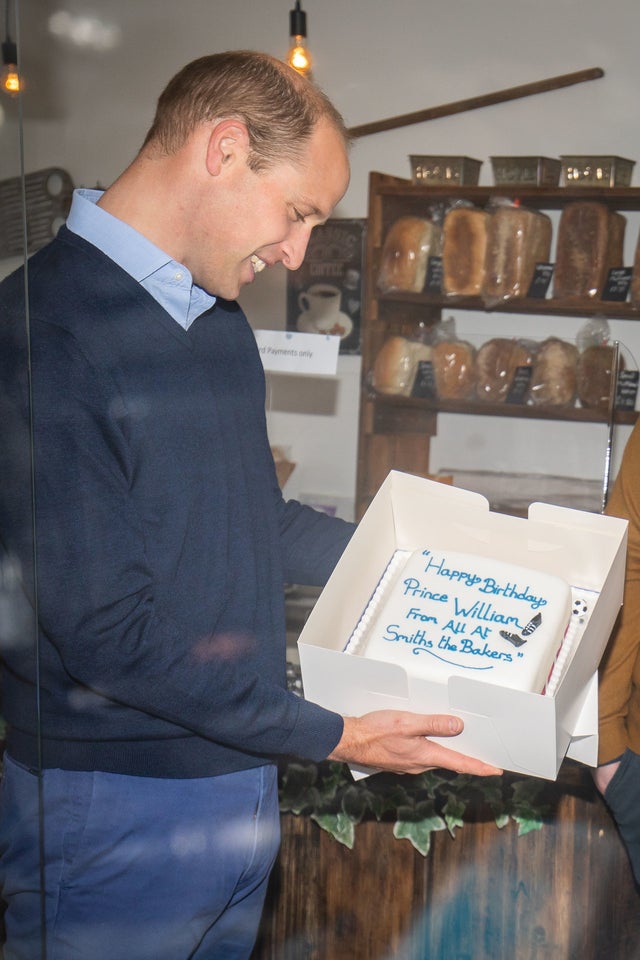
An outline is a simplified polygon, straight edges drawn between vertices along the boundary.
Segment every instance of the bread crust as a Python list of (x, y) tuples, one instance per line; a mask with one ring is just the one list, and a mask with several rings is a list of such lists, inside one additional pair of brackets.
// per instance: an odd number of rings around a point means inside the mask
[(574, 201), (564, 206), (559, 223), (556, 250), (553, 290), (554, 297), (560, 299), (601, 298), (609, 270), (623, 265), (623, 252), (626, 217), (615, 211), (610, 211), (606, 205), (598, 201)]
[(491, 214), (488, 227), (487, 251), (483, 294), (489, 298), (526, 297), (534, 276), (536, 264), (549, 261), (551, 247), (552, 227), (550, 218), (542, 212), (522, 207), (506, 206), (497, 209)]
[(389, 292), (395, 290), (421, 293), (425, 285), (429, 256), (440, 256), (441, 250), (442, 231), (440, 226), (429, 219), (412, 216), (406, 216), (397, 219), (390, 227), (383, 244), (377, 281), (378, 289), (382, 292)]
[(609, 408), (611, 393), (616, 388), (613, 382), (613, 370), (615, 362), (615, 347), (603, 344), (589, 346), (580, 353), (577, 366), (577, 394), (582, 406), (591, 409), (599, 409), (605, 411)]
[(570, 406), (575, 403), (577, 386), (577, 368), (578, 350), (574, 344), (552, 337), (543, 341), (537, 352), (530, 390), (530, 398), (535, 405)]
[(468, 399), (474, 396), (476, 374), (475, 369), (475, 349), (468, 341), (456, 340), (436, 342), (432, 350), (432, 361), (438, 397), (442, 399)]
[(506, 338), (492, 338), (480, 347), (476, 356), (476, 394), (479, 400), (486, 402), (505, 402), (518, 367), (532, 366), (534, 358), (532, 351), (522, 342)]
[(489, 219), (490, 215), (481, 209), (468, 207), (453, 207), (445, 216), (443, 227), (442, 270), (442, 289), (445, 294), (473, 296), (481, 293), (484, 281)]
[(372, 385), (377, 392), (386, 394), (410, 396), (413, 387), (419, 362), (432, 359), (432, 351), (430, 346), (419, 341), (413, 341), (401, 336), (391, 336), (383, 344), (375, 359), (372, 374)]

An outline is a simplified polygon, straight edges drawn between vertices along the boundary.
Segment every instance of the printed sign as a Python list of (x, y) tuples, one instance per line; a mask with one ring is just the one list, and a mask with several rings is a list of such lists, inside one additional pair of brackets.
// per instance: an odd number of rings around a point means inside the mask
[(306, 333), (296, 333), (288, 331), (255, 330), (255, 337), (265, 371), (286, 373), (332, 376), (336, 375), (340, 340), (338, 336)]

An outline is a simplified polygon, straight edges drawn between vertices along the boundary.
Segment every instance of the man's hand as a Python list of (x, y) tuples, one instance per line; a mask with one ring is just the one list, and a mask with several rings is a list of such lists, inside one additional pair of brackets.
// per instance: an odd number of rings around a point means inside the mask
[(345, 717), (343, 736), (328, 759), (397, 773), (416, 774), (435, 767), (444, 768), (461, 773), (485, 776), (502, 774), (502, 770), (429, 740), (428, 736), (451, 737), (458, 735), (463, 730), (463, 723), (460, 718), (448, 715), (423, 715), (403, 711), (386, 710), (372, 712), (357, 718)]

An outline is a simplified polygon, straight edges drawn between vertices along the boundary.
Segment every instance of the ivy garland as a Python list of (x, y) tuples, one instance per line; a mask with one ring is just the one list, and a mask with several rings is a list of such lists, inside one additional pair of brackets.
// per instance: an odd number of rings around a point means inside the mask
[(407, 839), (421, 855), (426, 857), (430, 850), (432, 833), (446, 829), (452, 837), (465, 822), (478, 821), (480, 811), (490, 812), (499, 830), (512, 820), (517, 823), (519, 836), (541, 828), (549, 807), (541, 797), (546, 783), (535, 778), (517, 779), (508, 776), (478, 777), (432, 770), (416, 776), (380, 774), (355, 782), (345, 764), (327, 761), (321, 764), (291, 762), (283, 769), (280, 781), (280, 811), (288, 813), (308, 816), (338, 841), (350, 849), (355, 845), (356, 825), (366, 819), (394, 822), (393, 834), (398, 839)]

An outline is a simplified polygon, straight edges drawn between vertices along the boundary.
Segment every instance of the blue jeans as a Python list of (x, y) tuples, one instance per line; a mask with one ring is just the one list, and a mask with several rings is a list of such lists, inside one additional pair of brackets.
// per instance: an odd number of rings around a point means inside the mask
[(640, 886), (640, 756), (627, 748), (621, 759), (620, 765), (610, 782), (604, 794), (604, 798), (617, 825), (628, 854), (636, 883)]
[[(276, 767), (267, 766), (213, 778), (177, 780), (122, 776), (97, 772), (45, 770), (40, 781), (43, 804), (38, 808), (38, 776), (5, 757), (0, 803), (0, 877), (7, 906), (5, 960), (38, 960), (44, 925), (47, 960), (247, 960), (253, 948), (269, 876), (280, 840)], [(44, 894), (41, 898), (40, 843), (44, 854)]]

